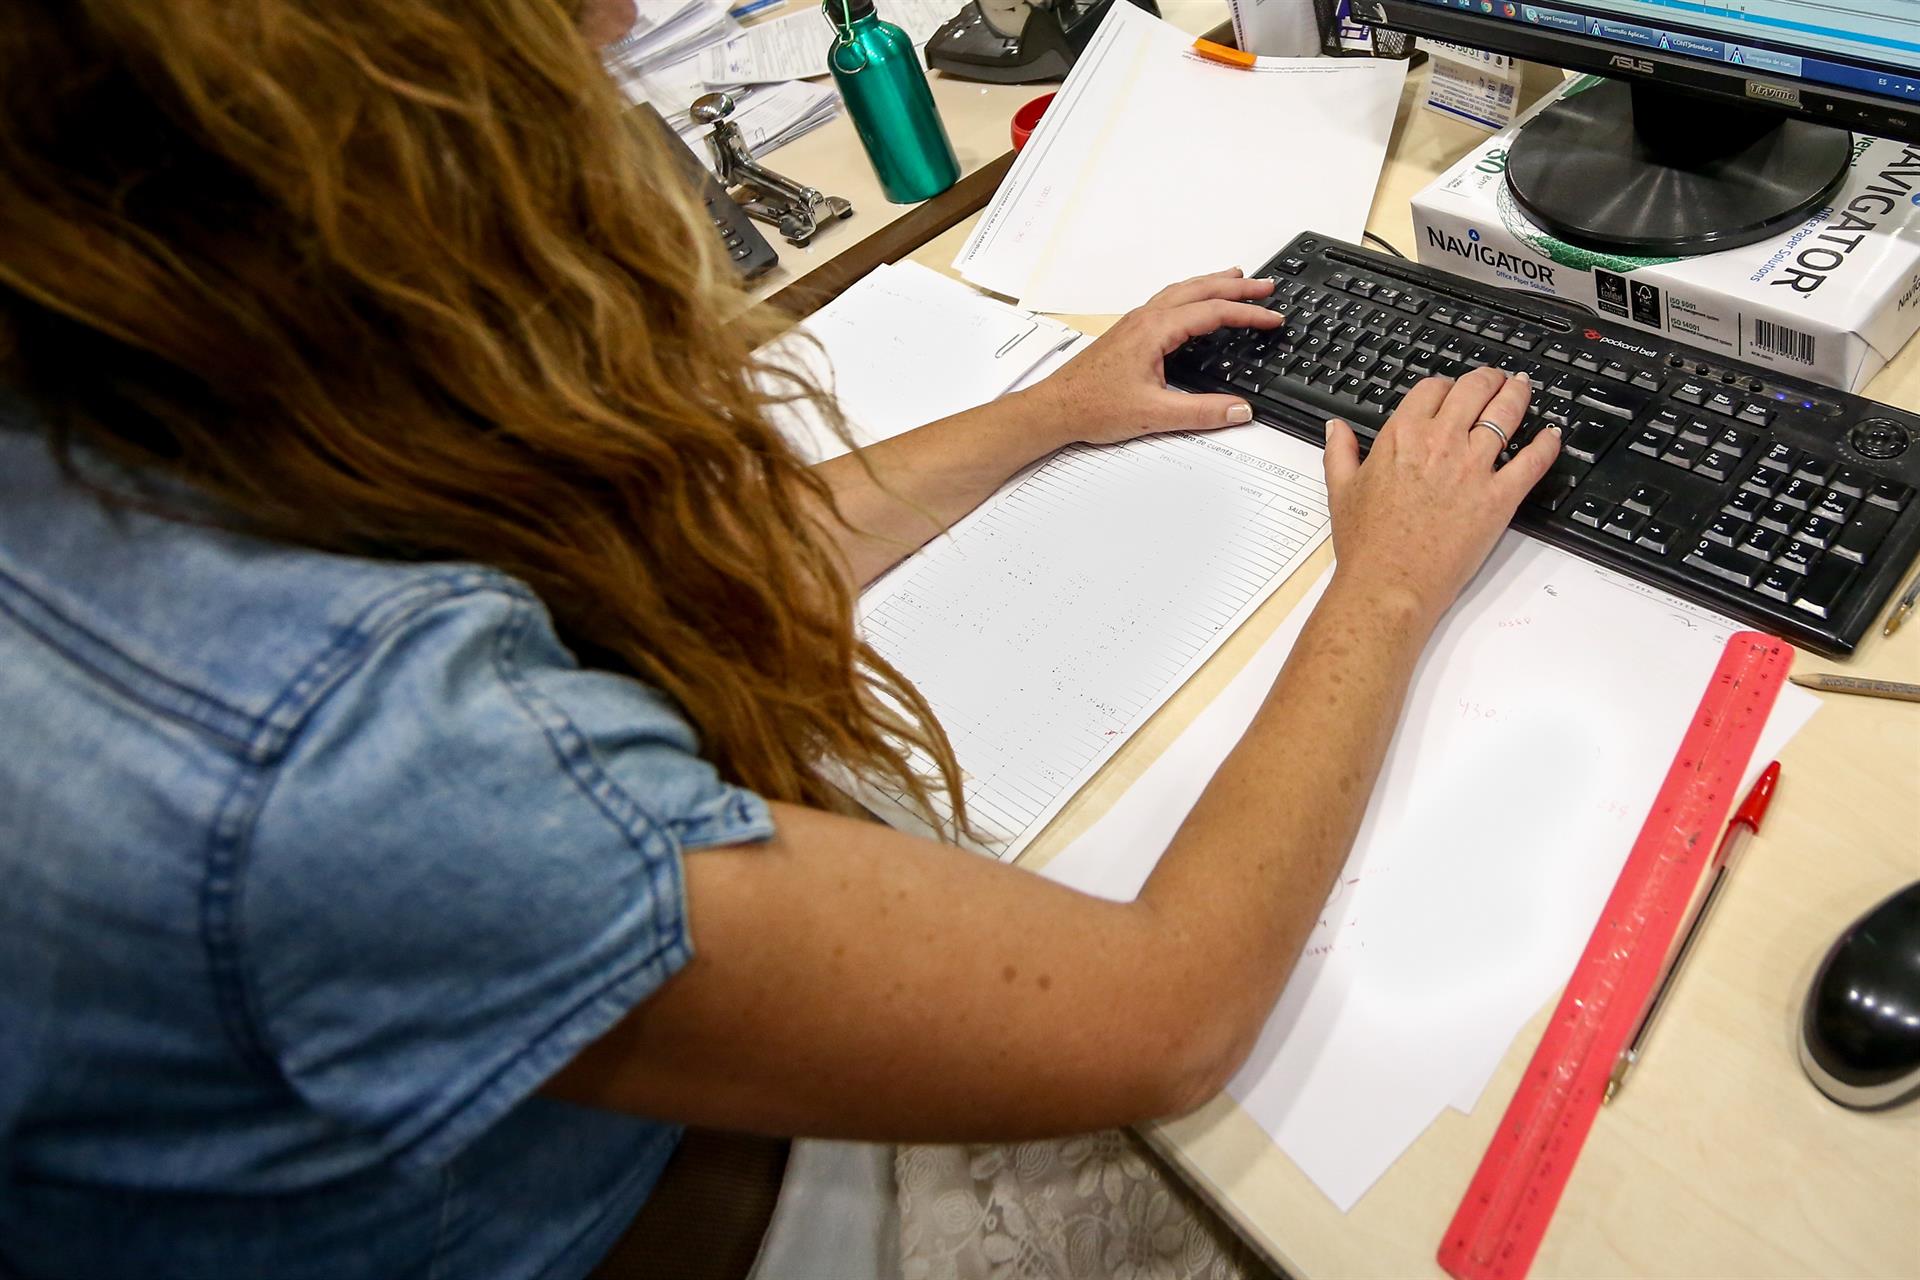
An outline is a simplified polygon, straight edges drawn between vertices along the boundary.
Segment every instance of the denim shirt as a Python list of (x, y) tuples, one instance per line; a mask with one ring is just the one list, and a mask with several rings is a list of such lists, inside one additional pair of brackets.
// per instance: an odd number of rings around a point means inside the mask
[(569, 1277), (585, 1275), (632, 1218), (678, 1139), (677, 1127), (534, 1097), (543, 1082), (683, 966), (691, 955), (681, 877), (684, 849), (770, 836), (766, 805), (719, 779), (670, 702), (634, 680), (579, 668), (524, 585), (470, 564), (407, 565), (326, 555), (107, 506), (66, 480), (18, 406), (0, 400), (0, 1273), (34, 1277)]

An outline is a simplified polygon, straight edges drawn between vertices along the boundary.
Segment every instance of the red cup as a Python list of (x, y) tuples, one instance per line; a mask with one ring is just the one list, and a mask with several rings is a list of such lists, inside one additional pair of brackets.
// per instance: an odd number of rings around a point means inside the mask
[(1048, 93), (1025, 104), (1013, 114), (1011, 126), (1012, 145), (1016, 151), (1024, 147), (1048, 106), (1055, 97), (1055, 93)]

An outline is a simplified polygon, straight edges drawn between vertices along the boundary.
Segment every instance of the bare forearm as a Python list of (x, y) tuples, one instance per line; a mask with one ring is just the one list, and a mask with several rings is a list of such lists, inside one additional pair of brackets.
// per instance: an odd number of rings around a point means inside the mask
[(860, 456), (848, 455), (819, 464), (814, 472), (827, 482), (844, 524), (828, 519), (827, 526), (838, 542), (854, 582), (863, 586), (965, 515), (1022, 468), (1071, 441), (1050, 395), (1037, 388), (1013, 394), (869, 447)]
[(1261, 711), (1207, 789), (1149, 881), (1139, 900), (1181, 939), (1167, 954), (1179, 956), (1195, 989), (1206, 991), (1243, 1053), (1292, 971), (1357, 832), (1431, 624), (1411, 602), (1337, 577), (1308, 624)]

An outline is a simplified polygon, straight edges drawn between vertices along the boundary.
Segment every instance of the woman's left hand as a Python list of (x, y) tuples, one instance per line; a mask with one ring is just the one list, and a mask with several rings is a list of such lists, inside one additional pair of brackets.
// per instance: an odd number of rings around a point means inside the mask
[(1226, 326), (1271, 329), (1284, 324), (1283, 316), (1251, 301), (1269, 297), (1273, 281), (1246, 278), (1238, 267), (1174, 284), (1126, 315), (1066, 365), (1031, 390), (1051, 401), (1064, 431), (1073, 439), (1094, 443), (1116, 443), (1152, 433), (1179, 430), (1207, 430), (1251, 421), (1251, 408), (1242, 398), (1222, 394), (1187, 394), (1167, 387), (1163, 359), (1187, 340)]

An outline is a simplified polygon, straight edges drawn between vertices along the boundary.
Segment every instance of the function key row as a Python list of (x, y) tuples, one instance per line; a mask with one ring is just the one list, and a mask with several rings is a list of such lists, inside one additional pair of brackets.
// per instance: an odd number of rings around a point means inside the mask
[(1327, 287), (1412, 315), (1424, 315), (1432, 301), (1423, 294), (1399, 284), (1358, 273), (1337, 272), (1326, 280)]

